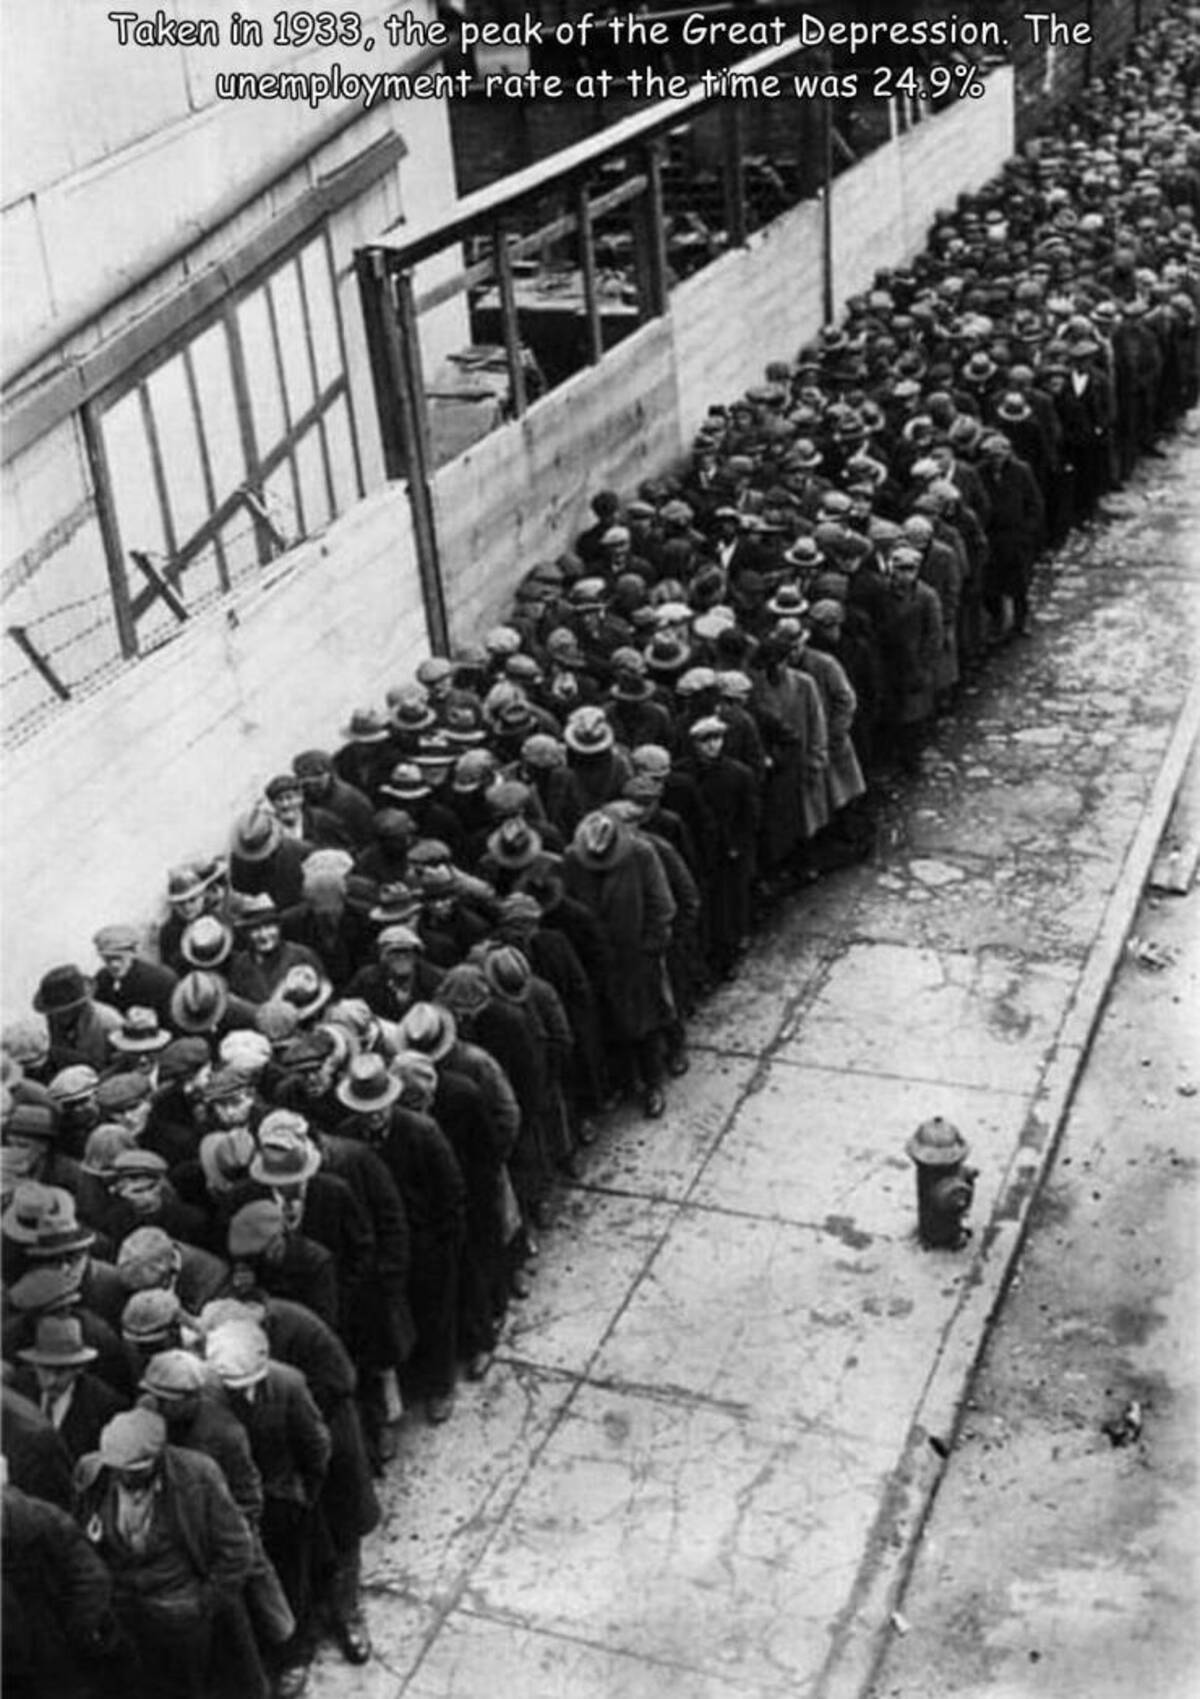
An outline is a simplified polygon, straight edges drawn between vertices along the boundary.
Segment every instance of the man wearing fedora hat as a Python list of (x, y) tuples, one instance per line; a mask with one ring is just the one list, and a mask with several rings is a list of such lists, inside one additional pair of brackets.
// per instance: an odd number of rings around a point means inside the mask
[(401, 1377), (407, 1400), (425, 1400), (433, 1421), (443, 1421), (451, 1414), (458, 1348), (457, 1331), (459, 1256), (465, 1229), (466, 1188), (460, 1164), (438, 1123), (428, 1112), (437, 1088), (436, 1064), (423, 1056), (401, 1054), (392, 1073), (380, 1056), (364, 1055), (352, 1059), (338, 1088), (338, 1097), (348, 1115), (339, 1130), (348, 1139), (365, 1142), (383, 1160), (402, 1198), (410, 1236), (411, 1252), (407, 1297), (416, 1335), (411, 1352), (406, 1356)]
[(392, 728), (386, 716), (374, 709), (356, 708), (342, 729), (343, 744), (335, 751), (332, 760), (333, 773), (374, 803), (380, 787), (395, 761), (392, 743)]
[(13, 1379), (14, 1388), (35, 1403), (57, 1431), (73, 1462), (96, 1447), (104, 1424), (126, 1406), (126, 1401), (95, 1374), (87, 1372), (100, 1353), (86, 1343), (78, 1316), (49, 1314), (38, 1319), (32, 1344), (15, 1352), (20, 1365)]
[(65, 964), (49, 970), (43, 975), (33, 999), (34, 1010), (45, 1018), (49, 1037), (49, 1062), (53, 1071), (83, 1063), (102, 1071), (109, 1058), (109, 1035), (121, 1024), (119, 1011), (94, 1000), (91, 989), (78, 967)]
[(294, 905), (302, 899), (302, 868), (312, 847), (285, 835), (279, 821), (272, 810), (262, 802), (240, 815), (234, 823), (230, 844), (229, 873), (232, 892), (243, 898), (265, 894), (281, 909)]
[(223, 857), (211, 857), (182, 863), (168, 870), (166, 896), (170, 911), (158, 929), (157, 950), (162, 964), (177, 974), (187, 971), (180, 953), (181, 937), (189, 924), (204, 914), (219, 914), (223, 909), (227, 893), (227, 870)]
[(235, 922), (238, 943), (230, 960), (227, 979), (230, 991), (250, 1004), (262, 1004), (277, 994), (291, 969), (304, 964), (320, 974), (320, 962), (315, 953), (304, 945), (283, 938), (282, 914), (269, 894), (261, 893), (242, 898)]
[(625, 1088), (640, 1094), (644, 1111), (654, 1119), (663, 1113), (664, 1038), (675, 1016), (665, 964), (675, 909), (665, 874), (652, 846), (606, 812), (593, 810), (581, 822), (564, 857), (563, 877), (566, 890), (589, 908), (603, 930), (608, 947), (607, 972), (601, 987), (605, 1027), (611, 1045), (611, 1076)]

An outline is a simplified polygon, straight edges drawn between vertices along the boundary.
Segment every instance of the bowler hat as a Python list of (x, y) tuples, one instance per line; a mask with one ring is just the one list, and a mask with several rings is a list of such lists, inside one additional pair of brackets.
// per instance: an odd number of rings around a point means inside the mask
[(61, 1013), (78, 1008), (87, 1002), (90, 994), (87, 983), (78, 967), (73, 965), (61, 965), (49, 970), (43, 975), (33, 999), (33, 1008), (41, 1014)]

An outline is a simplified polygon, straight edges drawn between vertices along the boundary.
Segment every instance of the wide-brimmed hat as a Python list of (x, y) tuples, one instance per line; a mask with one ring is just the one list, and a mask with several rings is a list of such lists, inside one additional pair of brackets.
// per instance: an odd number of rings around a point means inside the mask
[(528, 958), (512, 944), (486, 950), (481, 963), (482, 971), (489, 988), (495, 995), (508, 1002), (523, 1003), (528, 999), (533, 978)]
[(33, 1006), (36, 1012), (47, 1014), (66, 1012), (78, 1008), (88, 1001), (90, 994), (88, 984), (79, 968), (71, 964), (65, 964), (48, 970), (43, 976), (33, 998)]
[(53, 1143), (58, 1137), (60, 1131), (58, 1118), (52, 1105), (48, 1103), (18, 1100), (4, 1117), (3, 1136), (5, 1143), (26, 1142), (33, 1141), (39, 1144)]
[(421, 685), (412, 685), (388, 692), (387, 698), (392, 725), (398, 730), (409, 733), (420, 733), (435, 724), (436, 714), (429, 704), (427, 693)]
[(656, 632), (646, 650), (646, 664), (649, 671), (667, 675), (682, 672), (690, 663), (692, 651), (690, 643), (681, 632), (667, 631)]
[(459, 755), (459, 747), (440, 731), (421, 736), (414, 760), (416, 765), (423, 775), (430, 778), (452, 768)]
[(26, 1257), (32, 1261), (43, 1261), (87, 1250), (95, 1243), (95, 1234), (77, 1220), (74, 1197), (63, 1188), (50, 1187), (51, 1198), (37, 1222), (33, 1241), (24, 1243)]
[(499, 866), (512, 870), (522, 870), (530, 866), (542, 853), (543, 841), (536, 829), (521, 817), (511, 817), (502, 822), (487, 838), (487, 851)]
[(170, 1034), (160, 1027), (156, 1010), (147, 1007), (133, 1006), (124, 1012), (120, 1028), (110, 1033), (108, 1039), (110, 1046), (119, 1052), (131, 1054), (149, 1054), (163, 1050), (170, 1043)]
[(0, 1232), (12, 1243), (27, 1246), (36, 1243), (39, 1227), (43, 1218), (55, 1205), (53, 1188), (28, 1179), (17, 1184), (7, 1207), (0, 1218)]
[(193, 967), (203, 969), (216, 968), (226, 961), (232, 952), (234, 941), (233, 929), (216, 915), (206, 914), (189, 923), (182, 934), (179, 946), (181, 957)]
[(983, 351), (977, 351), (969, 357), (962, 368), (961, 377), (969, 384), (980, 384), (988, 382), (997, 372), (998, 368), (993, 360)]
[(101, 1354), (83, 1341), (83, 1326), (75, 1315), (43, 1315), (37, 1319), (37, 1328), (33, 1344), (16, 1353), (22, 1363), (31, 1363), (42, 1368), (81, 1369), (88, 1363), (94, 1363)]
[(295, 1008), (301, 1021), (306, 1020), (323, 1008), (332, 996), (333, 988), (330, 979), (316, 967), (309, 963), (298, 963), (289, 969), (275, 994), (276, 1000), (290, 1005)]
[(389, 726), (385, 717), (376, 710), (360, 708), (352, 711), (349, 721), (341, 730), (341, 735), (346, 742), (360, 744), (374, 744), (386, 741), (390, 734)]
[(388, 775), (387, 779), (379, 788), (381, 795), (403, 803), (422, 800), (432, 794), (432, 788), (427, 777), (414, 761), (398, 763)]
[(183, 977), (171, 992), (170, 1013), (172, 1023), (176, 1029), (185, 1034), (195, 1034), (211, 1032), (219, 1026), (228, 1008), (229, 993), (224, 981), (217, 974), (195, 969)]
[(442, 732), (447, 741), (457, 749), (477, 747), (486, 741), (487, 733), (484, 723), (481, 703), (473, 700), (449, 701), (443, 711)]
[(624, 850), (626, 827), (601, 809), (588, 814), (579, 822), (572, 839), (571, 849), (581, 864), (592, 870), (604, 871), (616, 864)]
[(1008, 423), (1019, 423), (1028, 420), (1032, 415), (1032, 410), (1019, 391), (1012, 391), (1004, 394), (999, 403), (996, 410), (997, 417)]
[(600, 708), (588, 705), (574, 710), (567, 720), (563, 735), (568, 748), (576, 753), (586, 755), (602, 754), (614, 747), (615, 737), (612, 726)]
[(369, 919), (378, 926), (387, 927), (405, 924), (419, 916), (421, 905), (421, 894), (402, 882), (393, 882), (382, 886), (378, 894), (378, 901), (369, 909)]
[(204, 875), (196, 865), (188, 863), (169, 869), (167, 877), (167, 901), (172, 904), (186, 902), (204, 894), (211, 882)]
[(317, 1172), (322, 1162), (321, 1151), (308, 1135), (307, 1124), (302, 1117), (287, 1110), (274, 1110), (264, 1118), (257, 1132), (258, 1149), (250, 1164), (250, 1178), (269, 1187), (301, 1183)]
[(269, 859), (281, 842), (282, 830), (276, 814), (265, 806), (257, 805), (237, 818), (231, 838), (231, 854), (243, 861), (255, 863)]
[(241, 897), (234, 919), (234, 924), (238, 931), (248, 931), (265, 924), (277, 924), (281, 917), (273, 899), (268, 893), (262, 892)]
[(418, 1002), (408, 1010), (400, 1023), (397, 1036), (402, 1049), (418, 1051), (437, 1061), (445, 1057), (457, 1041), (457, 1030), (454, 1014), (440, 1003)]
[(788, 584), (781, 584), (766, 605), (767, 611), (777, 618), (800, 618), (806, 610), (808, 605), (805, 597), (798, 587)]
[(400, 1082), (389, 1072), (382, 1056), (369, 1053), (352, 1057), (342, 1078), (336, 1088), (336, 1096), (341, 1104), (355, 1113), (371, 1114), (383, 1111), (396, 1102), (401, 1092)]

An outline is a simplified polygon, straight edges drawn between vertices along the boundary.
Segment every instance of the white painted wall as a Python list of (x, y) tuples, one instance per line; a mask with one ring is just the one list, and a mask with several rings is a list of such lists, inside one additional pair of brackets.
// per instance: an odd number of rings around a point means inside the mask
[[(395, 486), (377, 494), (270, 570), (256, 587), (196, 620), (159, 654), (129, 668), (94, 698), (72, 705), (47, 731), (7, 760), (3, 872), (4, 1012), (20, 1010), (45, 966), (74, 958), (90, 966), (90, 935), (105, 920), (125, 917), (149, 928), (157, 916), (166, 867), (191, 852), (218, 850), (231, 817), (296, 749), (334, 742), (350, 708), (380, 701), (389, 683), (408, 675), (427, 649), (406, 494)], [(675, 290), (667, 317), (636, 332), (596, 369), (583, 372), (437, 475), (435, 492), (442, 521), (447, 595), (455, 635), (464, 640), (496, 617), (521, 574), (540, 554), (559, 551), (584, 522), (588, 495), (603, 483), (625, 488), (682, 456), (707, 405), (759, 382), (767, 361), (790, 356), (820, 323), (820, 209), (808, 204)], [(838, 300), (860, 286), (866, 268), (898, 263), (918, 249), (929, 214), (959, 192), (982, 184), (1012, 150), (1011, 77), (993, 74), (986, 100), (962, 104), (890, 145), (888, 160), (869, 160), (838, 179)], [(53, 484), (53, 455), (20, 487), (31, 512)]]

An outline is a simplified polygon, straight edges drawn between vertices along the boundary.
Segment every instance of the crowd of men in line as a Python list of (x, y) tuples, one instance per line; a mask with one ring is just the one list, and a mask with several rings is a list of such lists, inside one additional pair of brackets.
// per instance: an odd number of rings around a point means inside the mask
[(986, 188), (936, 219), (926, 252), (848, 303), (845, 318), (737, 402), (710, 410), (685, 470), (626, 497), (602, 491), (571, 552), (524, 575), (508, 623), (351, 715), (339, 749), (301, 751), (234, 827), (228, 854), (174, 867), (155, 951), (130, 924), (101, 927), (94, 972), (69, 963), (46, 971), (30, 1018), (3, 1029), (4, 1663), (9, 1694), (151, 1698), (301, 1691), (317, 1635), (328, 1629), (354, 1663), (371, 1653), (359, 1600), (359, 1545), (380, 1517), (375, 1481), (394, 1454), (404, 1411), (448, 1418), (458, 1378), (486, 1375), (508, 1306), (527, 1295), (553, 1191), (619, 1099), (660, 1117), (668, 1080), (688, 1069), (687, 1022), (708, 990), (735, 974), (754, 924), (782, 894), (869, 850), (879, 777), (915, 767), (930, 728), (993, 649), (1027, 633), (1033, 569), (1198, 399), (1200, 175), (1195, 32), (1173, 13), (1059, 133), (1032, 143)]

